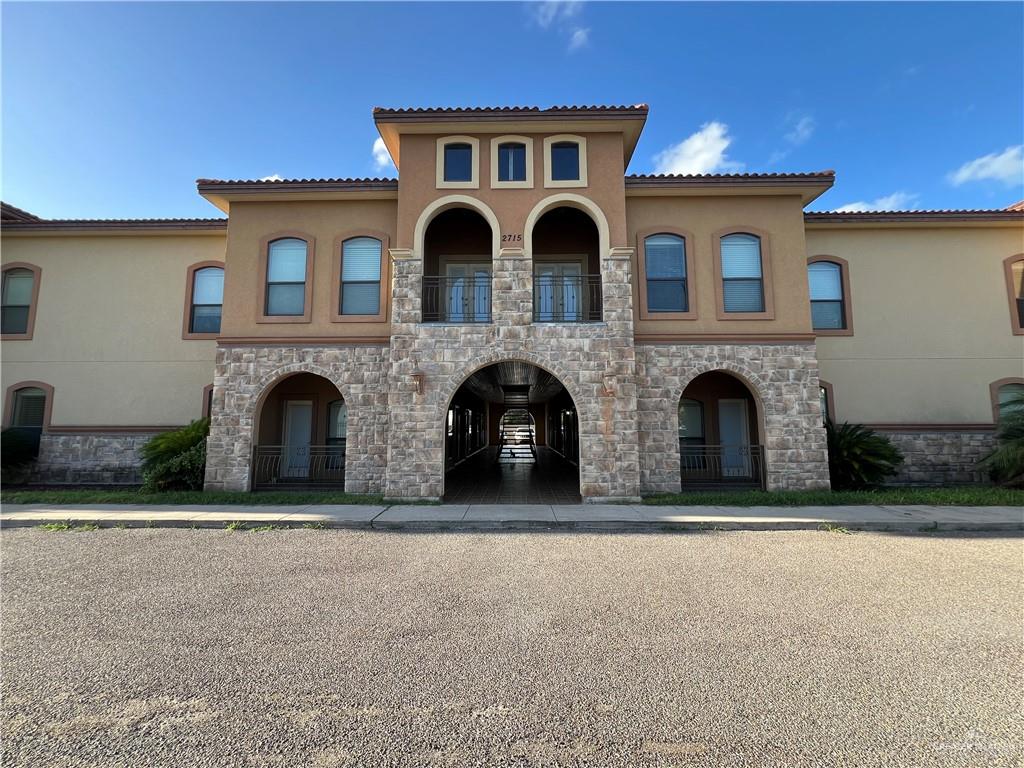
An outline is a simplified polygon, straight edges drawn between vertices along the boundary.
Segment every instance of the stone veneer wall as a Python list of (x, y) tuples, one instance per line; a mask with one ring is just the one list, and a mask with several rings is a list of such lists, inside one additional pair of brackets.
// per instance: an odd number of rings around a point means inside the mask
[(392, 250), (394, 270), (390, 400), (392, 419), (388, 449), (386, 495), (392, 498), (438, 499), (444, 492), (444, 420), (451, 397), (470, 374), (487, 364), (505, 360), (524, 361), (542, 367), (559, 378), (574, 400), (578, 412), (581, 489), (584, 500), (639, 499), (639, 452), (637, 438), (630, 248), (612, 248), (602, 256), (603, 322), (594, 324), (532, 323), (532, 261), (519, 249), (503, 249), (493, 260), (492, 323), (484, 325), (420, 324), (422, 259), (410, 250)]
[(896, 431), (876, 430), (888, 438), (903, 452), (905, 461), (898, 474), (889, 481), (893, 485), (949, 485), (987, 482), (987, 474), (977, 469), (976, 464), (996, 443), (994, 431)]
[(95, 433), (53, 434), (44, 432), (41, 436), (39, 456), (26, 473), (24, 480), (33, 483), (58, 484), (80, 484), (133, 485), (142, 483), (140, 448), (157, 433)]
[(388, 348), (387, 344), (337, 346), (241, 346), (221, 347), (217, 350), (211, 425), (207, 446), (206, 488), (210, 490), (248, 490), (250, 486), (253, 442), (258, 420), (258, 409), (265, 395), (288, 374), (307, 372), (323, 376), (336, 386), (347, 404), (348, 416), (345, 480), (346, 490), (353, 493), (382, 493), (384, 480), (389, 417), (387, 385)]
[(684, 389), (691, 380), (702, 373), (719, 370), (729, 371), (745, 381), (760, 404), (766, 463), (766, 485), (769, 490), (829, 488), (827, 447), (820, 409), (818, 371), (815, 344), (643, 344), (636, 347), (639, 433), (640, 439), (640, 489), (643, 494), (681, 491), (678, 427), (678, 405)]

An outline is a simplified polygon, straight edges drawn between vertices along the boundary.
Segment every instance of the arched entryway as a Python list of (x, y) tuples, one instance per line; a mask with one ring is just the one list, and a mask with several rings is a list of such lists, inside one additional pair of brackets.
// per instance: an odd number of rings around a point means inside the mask
[(762, 416), (757, 397), (741, 379), (724, 371), (711, 371), (697, 376), (686, 386), (678, 405), (681, 483), (684, 490), (700, 490), (712, 488), (763, 488), (765, 478)]
[(469, 376), (452, 397), (445, 415), (445, 500), (452, 503), (580, 503), (578, 421), (575, 403), (566, 388), (554, 375), (539, 367), (523, 361), (505, 361), (486, 366)]
[(540, 216), (532, 230), (532, 251), (534, 292), (533, 301), (535, 322), (600, 322), (602, 318), (602, 285), (600, 269), (600, 238), (597, 223), (585, 212), (575, 207), (557, 206)]
[(347, 405), (338, 389), (330, 380), (313, 373), (303, 372), (284, 377), (266, 393), (257, 411), (252, 484), (254, 490), (277, 490), (311, 488), (327, 488), (344, 489), (348, 415)]
[(491, 322), (491, 290), (493, 230), (491, 225), (480, 212), (469, 208), (453, 207), (438, 213), (428, 224), (424, 235), (423, 254), (422, 322), (484, 323)]

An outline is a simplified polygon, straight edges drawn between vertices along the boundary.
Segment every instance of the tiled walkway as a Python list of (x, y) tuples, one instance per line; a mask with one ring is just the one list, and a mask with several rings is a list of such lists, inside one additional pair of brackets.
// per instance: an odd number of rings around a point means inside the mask
[(546, 447), (537, 447), (537, 462), (494, 462), (495, 449), (482, 450), (447, 474), (445, 502), (455, 504), (580, 504), (578, 468)]

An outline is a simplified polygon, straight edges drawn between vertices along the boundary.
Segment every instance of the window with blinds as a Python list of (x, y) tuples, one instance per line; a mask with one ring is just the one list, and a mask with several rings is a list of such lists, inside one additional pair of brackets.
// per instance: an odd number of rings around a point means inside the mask
[(370, 237), (357, 237), (344, 241), (342, 248), (341, 284), (339, 313), (343, 315), (376, 315), (380, 313), (381, 266), (382, 246), (381, 241)]
[(688, 312), (688, 300), (685, 245), (684, 238), (669, 234), (659, 234), (645, 238), (644, 246), (647, 312)]
[(811, 303), (812, 327), (816, 330), (841, 330), (846, 328), (845, 312), (841, 266), (835, 262), (820, 261), (808, 265), (808, 279)]
[(746, 313), (757, 313), (765, 311), (760, 238), (747, 234), (734, 234), (721, 237), (721, 272), (723, 284), (723, 308), (725, 312)]
[(2, 307), (0, 307), (0, 331), (4, 334), (27, 334), (34, 284), (34, 276), (31, 270), (20, 268), (13, 268), (3, 272), (2, 293)]
[(1024, 408), (1024, 384), (1016, 383), (1011, 383), (1000, 386), (997, 393), (997, 402), (998, 418), (1001, 419)]
[(266, 302), (266, 316), (302, 316), (305, 311), (305, 289), (307, 258), (307, 243), (303, 240), (295, 238), (284, 238), (270, 243), (268, 256)]
[(11, 426), (22, 428), (42, 428), (44, 424), (46, 400), (46, 393), (42, 389), (35, 387), (26, 387), (15, 391), (14, 395)]
[(216, 267), (207, 267), (195, 271), (193, 276), (192, 299), (189, 329), (191, 333), (219, 333), (221, 324), (224, 278), (224, 269)]

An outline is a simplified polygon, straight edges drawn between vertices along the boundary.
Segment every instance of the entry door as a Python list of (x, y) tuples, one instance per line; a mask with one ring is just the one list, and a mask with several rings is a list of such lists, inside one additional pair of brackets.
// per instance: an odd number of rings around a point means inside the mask
[(449, 263), (446, 267), (446, 275), (448, 279), (448, 288), (446, 296), (446, 308), (450, 322), (478, 322), (487, 320), (490, 307), (490, 264), (480, 263)]
[(538, 262), (535, 268), (535, 274), (537, 303), (536, 312), (539, 321), (562, 321), (573, 322), (582, 320), (583, 310), (582, 283), (582, 265), (578, 262)]
[(288, 400), (285, 404), (284, 443), (284, 463), (282, 476), (292, 478), (308, 478), (310, 462), (310, 446), (312, 434), (312, 421), (313, 405), (312, 401), (296, 400)]
[(722, 476), (728, 478), (751, 477), (751, 465), (750, 461), (747, 401), (743, 399), (720, 399), (718, 403), (719, 425), (719, 435), (722, 448)]

